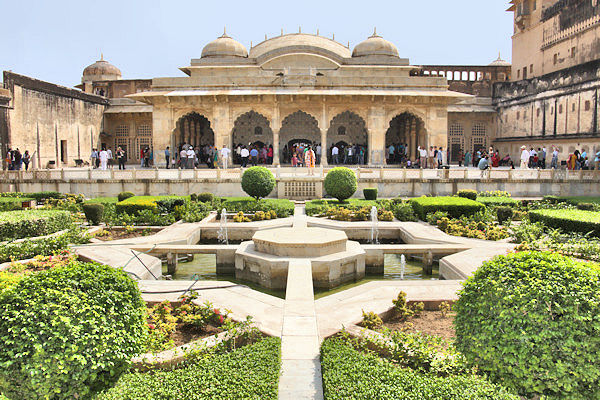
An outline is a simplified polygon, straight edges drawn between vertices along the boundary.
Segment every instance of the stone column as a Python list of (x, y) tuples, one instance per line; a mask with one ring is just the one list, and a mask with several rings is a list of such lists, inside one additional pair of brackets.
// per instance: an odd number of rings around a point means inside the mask
[(327, 134), (328, 129), (321, 129), (321, 165), (326, 166), (328, 166), (327, 155), (328, 155)]
[(385, 110), (381, 107), (376, 107), (374, 106), (369, 109), (367, 119), (368, 139), (369, 137), (368, 146), (369, 155), (368, 160), (370, 166), (379, 165), (385, 165), (386, 161), (385, 156), (385, 141), (387, 128), (386, 127), (390, 122), (385, 120)]
[(280, 141), (279, 133), (281, 126), (279, 108), (279, 104), (275, 101), (273, 117), (271, 124), (273, 135), (273, 166), (280, 166), (280, 145), (279, 141)]
[(413, 161), (415, 161), (417, 142), (416, 144), (417, 130), (415, 127), (415, 129), (411, 129), (410, 135), (409, 146), (409, 158)]

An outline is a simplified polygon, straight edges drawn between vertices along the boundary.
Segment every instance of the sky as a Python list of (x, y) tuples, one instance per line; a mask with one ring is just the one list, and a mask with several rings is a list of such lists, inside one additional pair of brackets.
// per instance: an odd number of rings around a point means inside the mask
[(185, 76), (178, 68), (188, 66), (191, 58), (200, 58), (203, 46), (221, 35), (225, 26), (229, 35), (249, 48), (251, 40), (255, 45), (267, 37), (293, 32), (316, 33), (317, 28), (322, 36), (332, 37), (346, 45), (349, 40), (351, 48), (372, 34), (376, 26), (378, 34), (396, 44), (401, 57), (409, 58), (412, 65), (442, 64), (455, 65), (486, 65), (497, 58), (500, 51), (505, 60), (511, 61), (512, 14), (507, 12), (508, 0), (436, 0), (340, 1), (334, 0), (254, 1), (112, 0), (0, 0), (0, 17), (2, 21), (2, 36), (0, 48), (0, 70), (7, 70), (66, 86), (74, 86), (80, 82), (83, 69), (100, 58), (100, 53), (121, 70), (124, 79), (147, 78), (166, 76)]

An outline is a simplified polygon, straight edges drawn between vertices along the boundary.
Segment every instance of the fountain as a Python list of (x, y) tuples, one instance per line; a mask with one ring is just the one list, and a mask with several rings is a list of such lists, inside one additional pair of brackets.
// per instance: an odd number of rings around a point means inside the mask
[(228, 244), (227, 222), (226, 208), (223, 208), (221, 212), (220, 225), (220, 227), (218, 233), (218, 239), (220, 243), (224, 244)]
[(406, 267), (406, 259), (404, 254), (402, 254), (400, 258), (400, 266), (401, 280), (404, 280), (404, 278)]
[(377, 208), (376, 206), (372, 206), (370, 214), (371, 216), (371, 220), (372, 224), (371, 229), (371, 244), (379, 244), (378, 239), (379, 232), (378, 231), (378, 213)]

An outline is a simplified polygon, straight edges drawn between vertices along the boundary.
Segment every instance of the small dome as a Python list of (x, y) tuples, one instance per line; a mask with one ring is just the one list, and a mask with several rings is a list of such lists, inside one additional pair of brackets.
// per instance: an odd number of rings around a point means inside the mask
[(248, 54), (247, 50), (242, 44), (228, 36), (225, 32), (223, 35), (205, 46), (202, 51), (201, 58), (214, 57), (240, 57), (247, 58)]
[(399, 57), (399, 52), (394, 44), (384, 39), (380, 36), (376, 32), (366, 40), (358, 44), (353, 50), (352, 57), (357, 57), (377, 55), (390, 56), (395, 57)]
[(489, 66), (511, 66), (511, 63), (506, 61), (502, 59), (500, 53), (499, 53), (498, 57), (496, 60), (489, 64)]
[(103, 76), (116, 76), (119, 80), (122, 75), (120, 70), (116, 67), (103, 59), (103, 55), (101, 55), (101, 59), (90, 65), (84, 69), (83, 73), (83, 77), (87, 77), (96, 76), (96, 77)]

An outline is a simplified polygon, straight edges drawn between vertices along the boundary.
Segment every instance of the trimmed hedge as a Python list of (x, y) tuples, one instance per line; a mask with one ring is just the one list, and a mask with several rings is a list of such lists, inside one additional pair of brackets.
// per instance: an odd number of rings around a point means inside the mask
[(92, 225), (99, 225), (102, 220), (103, 215), (105, 206), (101, 203), (88, 203), (81, 206), (88, 222)]
[(500, 197), (476, 197), (476, 201), (481, 203), (488, 207), (497, 207), (501, 206), (512, 207), (516, 207), (520, 202), (510, 197), (498, 196)]
[(529, 217), (532, 222), (541, 222), (549, 227), (561, 229), (567, 232), (578, 232), (587, 233), (592, 232), (593, 235), (600, 236), (600, 212), (593, 211), (579, 210), (551, 209), (542, 209), (538, 210), (533, 210), (529, 212)]
[(161, 370), (150, 372), (133, 372), (123, 375), (116, 386), (97, 396), (94, 400), (155, 400), (170, 399), (203, 400), (209, 399), (214, 400), (247, 399), (277, 400), (278, 382), (280, 366), (280, 338), (266, 338), (256, 343), (224, 354), (217, 354), (202, 358), (183, 367), (171, 371)]
[(496, 208), (496, 215), (499, 223), (503, 223), (509, 220), (513, 217), (513, 208), (501, 206)]
[(484, 209), (484, 205), (476, 201), (460, 197), (421, 197), (419, 198), (411, 199), (410, 203), (418, 217), (422, 220), (426, 220), (426, 215), (438, 211), (442, 211), (448, 213), (448, 215), (454, 218), (459, 218), (464, 215), (471, 215), (483, 210)]
[(118, 201), (121, 202), (127, 199), (135, 196), (136, 195), (132, 192), (128, 191), (124, 191), (124, 192), (119, 193), (117, 199), (118, 197)]
[(476, 190), (468, 189), (462, 189), (464, 190), (460, 190), (456, 193), (458, 197), (466, 198), (472, 200), (476, 200), (477, 198), (477, 192)]
[(0, 212), (0, 241), (47, 235), (68, 228), (72, 225), (72, 218), (70, 212), (58, 210), (22, 210), (18, 211)]
[(520, 400), (517, 396), (511, 394), (501, 387), (490, 383), (482, 378), (469, 375), (462, 375), (450, 377), (437, 377), (397, 366), (371, 353), (363, 353), (353, 348), (349, 343), (338, 337), (324, 340), (321, 350), (321, 362), (323, 377), (324, 397), (329, 400), (367, 399), (390, 400), (404, 399), (427, 400)]
[(363, 195), (365, 199), (365, 200), (369, 200), (374, 201), (372, 200), (377, 200), (378, 193), (378, 189), (376, 188), (367, 188), (363, 189)]
[(41, 192), (27, 193), (26, 196), (27, 197), (35, 199), (39, 202), (43, 202), (44, 200), (51, 199), (59, 199), (65, 197), (60, 192), (54, 191), (43, 191)]
[(89, 242), (89, 236), (80, 230), (71, 229), (62, 234), (40, 239), (30, 239), (25, 241), (17, 242), (0, 243), (0, 263), (16, 260), (22, 260), (32, 258), (38, 255), (46, 256), (55, 254), (60, 251), (68, 248), (72, 244), (83, 244)]
[(459, 294), (459, 299), (454, 305), (455, 312), (456, 346), (467, 358), (494, 381), (513, 389), (526, 398), (540, 398), (580, 400), (598, 398), (600, 381), (600, 274), (597, 265), (575, 261), (570, 258), (547, 252), (523, 252), (497, 257), (484, 264), (467, 280)]
[(136, 283), (125, 272), (108, 266), (86, 263), (74, 262), (63, 267), (57, 267), (24, 277), (14, 285), (0, 292), (0, 354), (0, 391), (12, 399), (56, 399), (90, 398), (91, 393), (109, 386), (123, 372), (129, 368), (132, 357), (142, 351), (147, 333), (146, 322), (146, 308)]
[(255, 166), (247, 169), (243, 174), (241, 183), (243, 191), (257, 200), (268, 196), (272, 192), (275, 187), (276, 181), (272, 172), (265, 167)]
[(336, 167), (329, 171), (326, 176), (324, 182), (324, 188), (327, 194), (328, 195), (342, 201), (352, 197), (358, 188), (356, 176), (354, 172), (348, 168), (344, 167)]
[(23, 202), (35, 200), (33, 198), (17, 197), (0, 197), (0, 211), (6, 211), (21, 210)]
[[(248, 197), (232, 197), (228, 198), (224, 198), (221, 207), (226, 209), (229, 212), (234, 212), (253, 213), (257, 211), (267, 212), (272, 210), (276, 212), (278, 218), (284, 218), (293, 215), (294, 211), (294, 203), (286, 199), (264, 199), (258, 200)], [(221, 210), (216, 210), (220, 213)]]
[(204, 192), (202, 193), (198, 193), (196, 196), (196, 200), (204, 203), (211, 202), (214, 200), (214, 196), (212, 193), (208, 192)]
[(144, 210), (148, 210), (154, 213), (158, 213), (159, 208), (157, 202), (170, 199), (182, 199), (185, 197), (179, 196), (136, 196), (125, 199), (127, 200), (119, 201), (116, 205), (116, 211), (118, 214), (125, 213), (133, 216)]

